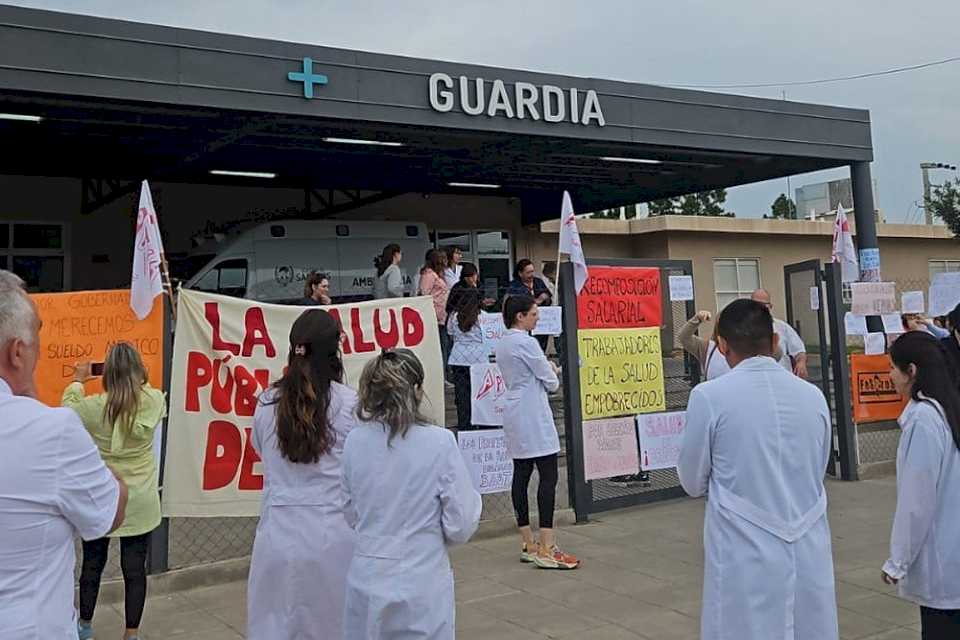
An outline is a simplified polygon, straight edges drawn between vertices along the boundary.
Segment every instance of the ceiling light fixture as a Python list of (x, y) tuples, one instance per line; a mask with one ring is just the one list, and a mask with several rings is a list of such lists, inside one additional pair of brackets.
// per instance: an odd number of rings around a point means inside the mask
[(231, 170), (210, 170), (209, 173), (213, 175), (236, 177), (245, 177), (267, 179), (271, 179), (276, 178), (277, 174), (269, 172), (235, 171)]
[(494, 184), (480, 183), (458, 182), (449, 182), (447, 186), (462, 188), (469, 188), (492, 189), (499, 189), (502, 185)]
[(367, 145), (393, 147), (399, 147), (404, 146), (404, 143), (398, 142), (347, 138), (329, 137), (325, 137), (321, 139), (328, 143), (344, 144)]
[(44, 119), (38, 116), (22, 114), (4, 113), (0, 113), (0, 120), (20, 121), (38, 123)]
[(650, 165), (662, 164), (662, 161), (658, 160), (623, 157), (611, 157), (600, 157), (601, 160), (609, 162), (616, 162), (640, 164), (652, 164)]

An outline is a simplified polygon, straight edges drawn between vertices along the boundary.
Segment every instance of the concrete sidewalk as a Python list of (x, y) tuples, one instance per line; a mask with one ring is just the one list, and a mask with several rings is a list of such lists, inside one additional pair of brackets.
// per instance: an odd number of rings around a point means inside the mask
[[(545, 638), (569, 638), (599, 640), (693, 640), (698, 638), (702, 574), (702, 500), (679, 500), (595, 516), (590, 524), (561, 530), (563, 546), (583, 559), (583, 567), (573, 572), (541, 571), (518, 562), (516, 541), (512, 536), (474, 542), (454, 552), (460, 640), (537, 640)], [(920, 639), (918, 608), (895, 597), (894, 591), (880, 582), (880, 568), (886, 557), (890, 522), (896, 501), (893, 477), (856, 483), (829, 482), (841, 637), (845, 639), (899, 640)], [(245, 626), (245, 583), (240, 582), (153, 598), (148, 603), (143, 627), (145, 639), (214, 640), (243, 638)], [(120, 639), (122, 635), (122, 604), (98, 609), (95, 626), (99, 640)]]

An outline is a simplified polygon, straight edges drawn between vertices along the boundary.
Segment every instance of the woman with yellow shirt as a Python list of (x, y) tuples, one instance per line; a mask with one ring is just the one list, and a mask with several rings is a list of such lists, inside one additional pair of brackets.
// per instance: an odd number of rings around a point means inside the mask
[[(146, 560), (149, 535), (161, 522), (157, 464), (153, 451), (154, 432), (165, 414), (165, 395), (149, 385), (146, 371), (139, 353), (129, 343), (118, 343), (111, 348), (104, 363), (103, 382), (105, 393), (86, 397), (83, 383), (92, 378), (90, 362), (77, 364), (75, 380), (64, 392), (61, 404), (76, 411), (98, 448), (103, 459), (129, 486), (129, 497), (125, 520), (110, 536), (120, 539), (121, 565), (125, 586), (126, 639), (137, 639), (146, 597)], [(91, 624), (98, 595), (102, 573), (107, 561), (110, 537), (83, 543), (83, 558), (79, 585), (80, 617), (78, 632), (80, 640), (88, 640), (93, 637)]]

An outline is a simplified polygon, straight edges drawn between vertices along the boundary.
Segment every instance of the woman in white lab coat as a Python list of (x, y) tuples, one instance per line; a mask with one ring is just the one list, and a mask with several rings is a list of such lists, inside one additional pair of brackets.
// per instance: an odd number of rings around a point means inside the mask
[(923, 640), (960, 639), (960, 488), (960, 393), (949, 371), (947, 354), (938, 340), (925, 332), (913, 331), (903, 335), (893, 343), (890, 354), (894, 365), (891, 371), (891, 378), (898, 391), (910, 400), (899, 420), (902, 431), (897, 457), (897, 506), (892, 529), (890, 557), (884, 565), (882, 577), (886, 584), (898, 584), (901, 597), (920, 605)]
[(340, 353), (340, 326), (325, 310), (313, 309), (302, 313), (291, 329), (287, 373), (257, 401), (252, 434), (253, 443), (262, 460), (264, 480), (261, 513), (254, 544), (249, 578), (247, 637), (253, 640), (293, 639), (334, 640), (342, 639), (346, 576), (356, 537), (344, 517), (341, 481), (341, 459), (347, 435), (355, 422), (356, 393), (342, 384), (343, 368)]
[(344, 638), (348, 640), (370, 640), (404, 638), (451, 640), (455, 637), (454, 581), (446, 547), (467, 542), (478, 526), (482, 506), (481, 497), (474, 487), (453, 434), (444, 428), (431, 425), (419, 412), (423, 397), (424, 369), (415, 355), (407, 349), (387, 350), (366, 365), (361, 377), (357, 416), (360, 421), (348, 438), (343, 453), (343, 486), (347, 519), (357, 532), (357, 542), (347, 579)]
[[(521, 560), (545, 569), (575, 569), (580, 564), (576, 557), (561, 551), (555, 539), (553, 523), (560, 447), (558, 435), (547, 394), (559, 388), (558, 368), (546, 358), (540, 345), (530, 334), (538, 320), (538, 308), (533, 298), (526, 295), (510, 295), (504, 302), (503, 316), (507, 331), (496, 348), (496, 359), (507, 389), (503, 420), (507, 453), (514, 461), (512, 498), (521, 538)], [(539, 471), (539, 485), (537, 495), (539, 522), (539, 542), (533, 535), (529, 522), (528, 486), (534, 467)]]

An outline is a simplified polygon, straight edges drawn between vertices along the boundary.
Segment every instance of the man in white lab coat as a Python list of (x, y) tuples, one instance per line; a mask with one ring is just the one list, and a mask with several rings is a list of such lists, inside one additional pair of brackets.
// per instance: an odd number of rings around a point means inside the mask
[[(789, 323), (773, 317), (774, 330), (778, 337), (781, 350), (780, 363), (786, 370), (794, 372), (798, 376), (804, 379), (808, 379), (806, 346), (798, 333)], [(752, 294), (751, 299), (764, 305), (773, 314), (773, 306), (769, 292), (763, 288), (755, 290)]]
[(826, 514), (827, 502), (823, 479), (831, 449), (831, 419), (821, 390), (786, 371), (772, 357), (777, 341), (768, 307), (752, 300), (737, 300), (724, 309), (717, 322), (718, 347), (733, 369), (729, 374), (695, 387), (690, 397), (678, 471), (683, 488), (692, 496), (708, 495), (704, 532), (705, 560), (701, 636), (702, 640), (837, 640), (838, 628), (830, 532)]

